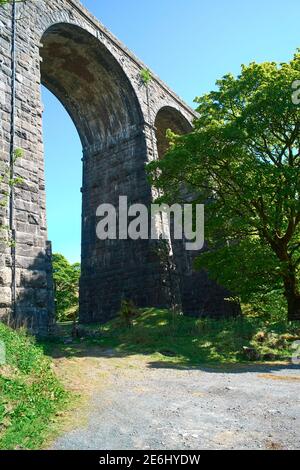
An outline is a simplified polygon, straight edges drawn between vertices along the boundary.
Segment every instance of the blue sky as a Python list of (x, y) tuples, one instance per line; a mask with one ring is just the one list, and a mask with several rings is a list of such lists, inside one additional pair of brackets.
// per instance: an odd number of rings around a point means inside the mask
[[(269, 61), (288, 61), (300, 44), (300, 0), (249, 0), (245, 2), (238, 0), (155, 0), (150, 1), (132, 0), (82, 0), (83, 4), (110, 30), (122, 41), (182, 98), (192, 106), (194, 98), (214, 88), (215, 81), (228, 72), (238, 73), (242, 63)], [(81, 146), (75, 127), (63, 107), (47, 90), (43, 89), (44, 113), (44, 131), (46, 175), (48, 238), (53, 241), (53, 251), (63, 253), (71, 262), (80, 261), (81, 175)]]

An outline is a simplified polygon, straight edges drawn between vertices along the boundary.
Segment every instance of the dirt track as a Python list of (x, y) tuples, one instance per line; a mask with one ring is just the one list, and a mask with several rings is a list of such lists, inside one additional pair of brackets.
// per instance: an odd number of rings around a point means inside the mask
[(115, 449), (181, 449), (300, 449), (300, 409), (299, 405), (300, 377), (300, 367), (286, 365), (254, 366), (248, 367), (236, 366), (224, 371), (224, 368), (213, 369), (209, 368), (187, 369), (177, 368), (162, 362), (155, 362), (151, 356), (138, 356), (116, 357), (112, 351), (104, 352), (94, 351), (87, 357), (79, 357), (72, 359), (60, 359), (57, 363), (58, 370), (71, 387), (86, 395), (86, 405), (77, 411), (71, 430), (57, 439), (52, 448), (57, 449), (94, 449), (98, 450)]

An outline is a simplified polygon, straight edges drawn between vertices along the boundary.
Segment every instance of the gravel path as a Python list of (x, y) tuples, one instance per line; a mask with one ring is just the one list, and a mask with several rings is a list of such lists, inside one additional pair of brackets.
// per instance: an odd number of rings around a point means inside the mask
[(296, 366), (280, 365), (241, 367), (237, 366), (229, 370), (204, 368), (194, 369), (173, 368), (167, 364), (151, 362), (146, 356), (116, 357), (111, 353), (94, 359), (91, 364), (78, 362), (78, 367), (89, 367), (89, 375), (102, 374), (103, 380), (101, 387), (93, 389), (87, 410), (86, 423), (60, 437), (54, 444), (53, 449), (94, 449), (98, 450), (155, 449), (189, 450), (196, 449), (300, 449), (300, 409), (299, 405), (300, 377), (300, 368)]

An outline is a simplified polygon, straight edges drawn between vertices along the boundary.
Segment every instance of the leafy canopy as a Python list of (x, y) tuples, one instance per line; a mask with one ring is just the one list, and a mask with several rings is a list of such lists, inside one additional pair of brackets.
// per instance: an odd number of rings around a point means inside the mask
[(292, 293), (295, 299), (299, 293), (300, 229), (300, 108), (292, 102), (292, 83), (300, 79), (300, 52), (288, 63), (278, 64), (273, 62), (243, 66), (239, 76), (227, 75), (217, 82), (217, 90), (196, 99), (199, 116), (195, 120), (193, 133), (182, 136), (171, 134), (170, 149), (162, 160), (150, 164), (148, 168), (152, 184), (162, 191), (167, 202), (184, 201), (186, 193), (195, 195), (194, 202), (206, 202), (206, 239), (209, 251), (199, 256), (197, 266), (209, 268), (211, 276), (246, 299), (258, 291), (266, 292), (274, 288), (285, 288), (286, 297)]

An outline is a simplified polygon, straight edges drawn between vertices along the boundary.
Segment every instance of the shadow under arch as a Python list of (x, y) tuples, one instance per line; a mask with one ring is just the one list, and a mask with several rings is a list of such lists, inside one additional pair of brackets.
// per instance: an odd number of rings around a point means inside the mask
[(183, 135), (188, 133), (192, 131), (193, 127), (190, 121), (185, 118), (182, 113), (175, 108), (168, 106), (163, 106), (158, 112), (156, 116), (155, 123), (157, 146), (157, 150), (159, 159), (161, 159), (164, 155), (168, 149), (169, 145), (168, 140), (166, 134), (169, 129), (173, 132), (179, 135)]
[(58, 23), (49, 27), (42, 36), (40, 54), (42, 59), (41, 68), (41, 83), (52, 92), (62, 103), (72, 118), (80, 136), (84, 150), (97, 145), (103, 146), (112, 143), (121, 136), (126, 137), (129, 131), (142, 124), (143, 120), (140, 106), (137, 97), (128, 77), (116, 59), (106, 47), (95, 37), (91, 33), (76, 25), (67, 23)]

